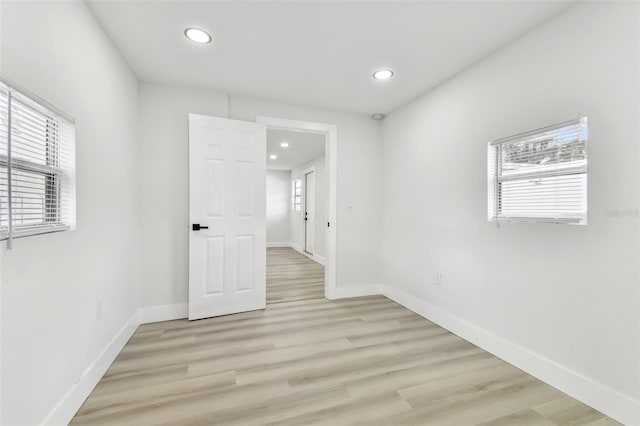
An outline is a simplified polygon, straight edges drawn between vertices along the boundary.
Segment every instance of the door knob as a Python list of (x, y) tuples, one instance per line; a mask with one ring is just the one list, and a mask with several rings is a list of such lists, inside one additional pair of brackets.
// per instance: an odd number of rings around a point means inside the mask
[(199, 224), (192, 224), (192, 230), (194, 231), (198, 231), (202, 229), (207, 229), (210, 227), (206, 226), (202, 226)]

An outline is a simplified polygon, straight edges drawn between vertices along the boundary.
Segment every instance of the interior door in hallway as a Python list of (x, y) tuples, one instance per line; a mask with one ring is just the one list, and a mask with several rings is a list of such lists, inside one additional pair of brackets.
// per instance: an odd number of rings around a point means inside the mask
[(305, 174), (305, 186), (304, 190), (305, 198), (305, 212), (304, 219), (305, 241), (304, 251), (312, 255), (315, 253), (315, 171), (307, 171)]
[(189, 118), (189, 289), (189, 320), (266, 308), (266, 129), (264, 124), (191, 114)]

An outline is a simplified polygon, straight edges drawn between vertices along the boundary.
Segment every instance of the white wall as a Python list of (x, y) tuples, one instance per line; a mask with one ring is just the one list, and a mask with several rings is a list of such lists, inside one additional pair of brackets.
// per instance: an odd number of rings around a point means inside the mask
[(267, 239), (267, 243), (276, 244), (280, 243), (287, 244), (291, 242), (290, 230), (291, 190), (290, 171), (284, 171), (268, 170), (266, 176), (266, 192), (267, 196), (266, 205)]
[[(637, 211), (639, 200), (639, 46), (638, 3), (584, 3), (577, 6), (388, 116), (383, 124), (383, 233), (382, 242), (383, 282), (408, 300), (414, 298), (460, 323), (471, 324), (510, 343), (513, 349), (530, 351), (561, 371), (565, 367), (574, 378), (591, 382), (603, 393), (588, 402), (621, 418), (628, 414), (639, 397), (639, 221)], [(499, 228), (486, 220), (486, 144), (491, 140), (581, 116), (589, 118), (589, 226), (537, 224), (504, 224)], [(436, 272), (442, 274), (442, 286), (434, 285)], [(627, 410), (614, 407), (619, 401)], [(563, 379), (551, 377), (558, 385)]]
[[(326, 156), (323, 154), (306, 163), (295, 168), (291, 171), (291, 180), (299, 178), (302, 179), (303, 197), (303, 211), (304, 209), (304, 192), (305, 188), (304, 183), (305, 172), (313, 167), (315, 171), (315, 194), (314, 198), (315, 202), (315, 222), (314, 237), (315, 251), (314, 256), (323, 262), (326, 257), (326, 241), (327, 235), (326, 228), (327, 217), (326, 204)], [(299, 250), (304, 250), (304, 211), (291, 213), (291, 243)]]
[[(137, 127), (137, 81), (96, 22), (83, 2), (1, 2), (1, 73), (76, 118), (77, 124), (77, 230), (14, 240), (14, 250), (1, 249), (2, 379), (2, 425), (39, 425), (136, 311), (138, 304), (138, 218), (136, 208), (136, 176), (135, 172)], [(96, 320), (96, 303), (100, 299), (103, 304), (103, 318)]]
[[(378, 263), (379, 250), (380, 166), (380, 123), (364, 115), (326, 111), (232, 96), (227, 110), (227, 96), (213, 91), (188, 89), (141, 82), (140, 94), (141, 150), (145, 154), (140, 158), (142, 171), (139, 181), (141, 197), (142, 221), (141, 225), (142, 257), (141, 303), (143, 307), (182, 304), (187, 303), (188, 269), (188, 201), (187, 197), (188, 177), (188, 150), (187, 117), (189, 112), (253, 121), (259, 116), (265, 116), (336, 124), (338, 128), (338, 171), (337, 240), (337, 282), (339, 286), (377, 283), (379, 278)], [(353, 210), (347, 210), (346, 205), (351, 205)]]
[[(78, 230), (16, 240), (13, 251), (2, 249), (0, 302), (1, 328), (1, 424), (39, 424), (140, 307), (182, 304), (187, 301), (188, 226), (187, 114), (191, 112), (254, 121), (257, 115), (331, 123), (338, 125), (338, 219), (338, 286), (383, 283), (395, 290), (486, 331), (601, 386), (608, 393), (639, 400), (639, 225), (638, 74), (638, 4), (581, 4), (394, 113), (384, 121), (382, 144), (379, 123), (363, 115), (325, 111), (238, 97), (228, 98), (220, 93), (145, 83), (139, 85), (82, 2), (2, 2), (0, 65), (3, 74), (77, 118)], [(500, 137), (578, 116), (585, 113), (590, 120), (589, 225), (584, 227), (506, 223), (500, 229), (486, 221), (486, 142)], [(95, 306), (102, 299), (104, 316), (96, 321)], [(443, 273), (442, 286), (434, 286), (435, 273)], [(607, 401), (587, 401), (605, 411)], [(137, 141), (138, 120), (141, 140)]]

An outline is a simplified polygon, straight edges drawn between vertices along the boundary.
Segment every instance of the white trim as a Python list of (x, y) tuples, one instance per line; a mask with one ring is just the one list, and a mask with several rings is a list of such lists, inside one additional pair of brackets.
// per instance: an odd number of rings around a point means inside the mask
[(14, 91), (28, 98), (32, 101), (44, 107), (49, 110), (53, 113), (63, 118), (72, 124), (76, 124), (75, 118), (40, 97), (24, 87), (5, 76), (4, 74), (0, 73), (0, 82), (4, 84)]
[(632, 425), (640, 425), (640, 402), (611, 388), (555, 362), (539, 354), (518, 345), (502, 337), (418, 298), (402, 290), (386, 285), (381, 285), (383, 295), (496, 356), (508, 362), (541, 380), (613, 418), (625, 424)]
[(338, 286), (333, 294), (335, 296), (331, 299), (338, 299), (347, 298), (368, 296), (381, 294), (381, 286), (378, 284), (356, 284), (350, 285)]
[(180, 303), (178, 304), (159, 305), (155, 306), (143, 307), (139, 308), (140, 318), (140, 323), (142, 324), (188, 318), (188, 303)]
[(42, 425), (67, 425), (71, 420), (106, 372), (115, 359), (119, 354), (138, 327), (139, 323), (138, 311), (136, 311), (93, 362), (86, 369), (77, 381), (67, 392), (55, 406), (43, 421)]
[(332, 225), (327, 229), (326, 238), (327, 256), (324, 262), (325, 266), (325, 297), (329, 299), (336, 299), (337, 277), (336, 259), (337, 257), (337, 226), (336, 220), (337, 216), (337, 125), (331, 124), (284, 119), (271, 117), (257, 116), (255, 122), (265, 124), (267, 128), (316, 133), (324, 134), (326, 136), (325, 159), (327, 172), (325, 178), (325, 187), (328, 191), (327, 204), (328, 202), (328, 215), (327, 220)]
[[(287, 247), (289, 247), (293, 249), (297, 252), (322, 265), (325, 266), (325, 272), (326, 274), (325, 257), (320, 256), (316, 255), (312, 255), (306, 252), (298, 245), (292, 243)], [(325, 296), (326, 298), (326, 293)]]
[[(11, 237), (13, 239), (22, 238), (31, 236), (47, 234), (64, 231), (72, 230), (72, 226), (59, 224), (57, 225), (43, 225), (27, 226), (23, 228), (13, 229)], [(8, 230), (0, 232), (0, 240), (9, 240), (9, 234)]]
[(292, 245), (292, 243), (288, 242), (267, 242), (267, 247), (270, 248), (276, 248), (291, 247)]

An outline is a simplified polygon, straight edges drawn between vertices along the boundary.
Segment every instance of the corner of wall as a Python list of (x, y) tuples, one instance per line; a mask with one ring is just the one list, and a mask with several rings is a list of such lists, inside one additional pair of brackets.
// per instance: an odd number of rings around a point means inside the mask
[(136, 311), (92, 363), (88, 366), (79, 379), (66, 393), (42, 422), (43, 425), (67, 425), (71, 420), (98, 383), (139, 326), (139, 311)]
[(129, 319), (91, 364), (85, 370), (79, 379), (65, 394), (42, 422), (43, 425), (67, 425), (71, 420), (91, 393), (141, 324), (187, 318), (187, 303), (182, 304), (166, 305), (139, 308)]

